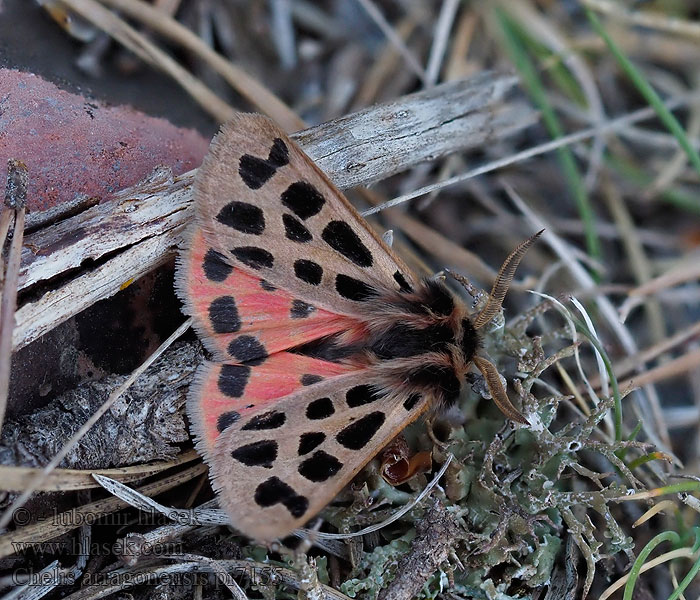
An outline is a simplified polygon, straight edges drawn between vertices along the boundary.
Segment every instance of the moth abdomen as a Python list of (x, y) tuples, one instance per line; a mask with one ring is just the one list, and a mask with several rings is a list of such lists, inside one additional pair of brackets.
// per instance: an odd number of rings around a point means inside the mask
[(331, 335), (302, 344), (289, 350), (291, 353), (298, 354), (334, 363), (343, 362), (351, 357), (360, 355), (363, 351), (363, 345), (352, 343), (343, 343), (340, 335)]

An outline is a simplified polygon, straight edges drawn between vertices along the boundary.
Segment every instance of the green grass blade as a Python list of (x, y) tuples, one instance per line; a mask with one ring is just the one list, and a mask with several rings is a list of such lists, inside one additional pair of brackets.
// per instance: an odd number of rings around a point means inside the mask
[(667, 108), (657, 93), (642, 74), (625, 55), (610, 37), (598, 18), (592, 10), (585, 8), (586, 14), (596, 32), (603, 39), (620, 66), (646, 100), (654, 109), (666, 128), (675, 136), (696, 171), (700, 174), (700, 156), (688, 139), (683, 128), (676, 118)]
[(626, 583), (624, 590), (623, 600), (632, 600), (634, 588), (643, 564), (654, 549), (660, 544), (667, 541), (673, 544), (677, 544), (681, 541), (679, 535), (673, 531), (667, 531), (659, 534), (650, 540), (642, 550), (633, 565), (630, 571), (628, 580)]
[[(533, 101), (541, 112), (543, 121), (551, 136), (555, 139), (564, 136), (564, 131), (554, 110), (548, 99), (543, 85), (523, 43), (521, 36), (510, 19), (501, 9), (497, 9), (496, 13), (502, 30), (507, 52), (518, 70)], [(557, 156), (565, 176), (568, 185), (576, 204), (583, 225), (588, 255), (597, 260), (601, 259), (601, 245), (595, 226), (594, 214), (589, 198), (572, 152), (569, 148), (564, 147), (557, 150)]]

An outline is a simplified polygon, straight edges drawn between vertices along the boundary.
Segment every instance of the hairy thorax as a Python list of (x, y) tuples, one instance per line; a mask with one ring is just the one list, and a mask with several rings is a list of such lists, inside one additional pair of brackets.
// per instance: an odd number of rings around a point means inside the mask
[(461, 383), (479, 346), (480, 341), (464, 303), (452, 294), (443, 283), (433, 280), (423, 280), (416, 291), (379, 295), (364, 304), (361, 313), (362, 317), (354, 330), (300, 346), (296, 352), (335, 362), (350, 363), (359, 367), (369, 367), (374, 375), (372, 384), (403, 397), (419, 394), (431, 397), (437, 406), (444, 407), (453, 404), (461, 391)]

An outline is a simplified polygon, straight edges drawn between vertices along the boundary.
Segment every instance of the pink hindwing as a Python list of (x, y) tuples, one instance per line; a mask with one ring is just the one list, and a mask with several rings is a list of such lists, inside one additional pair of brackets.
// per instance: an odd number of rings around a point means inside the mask
[(188, 411), (200, 452), (208, 459), (211, 455), (216, 440), (221, 432), (240, 418), (246, 418), (275, 406), (279, 399), (320, 381), (354, 370), (354, 368), (288, 352), (280, 352), (272, 355), (262, 364), (239, 364), (206, 362), (197, 373), (197, 379), (188, 403)]
[(320, 337), (350, 329), (356, 324), (353, 320), (313, 306), (238, 266), (207, 244), (202, 230), (197, 229), (193, 234), (179, 268), (178, 287), (185, 304), (185, 311), (194, 317), (195, 328), (209, 350), (219, 360), (232, 360), (239, 362), (259, 358), (255, 351), (272, 354)]

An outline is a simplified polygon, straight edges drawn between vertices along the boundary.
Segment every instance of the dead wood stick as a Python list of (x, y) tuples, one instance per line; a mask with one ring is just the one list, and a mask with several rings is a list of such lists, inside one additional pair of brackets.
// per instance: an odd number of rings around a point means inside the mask
[[(113, 295), (129, 283), (165, 261), (173, 253), (189, 215), (195, 170), (174, 178), (167, 169), (161, 169), (148, 179), (118, 193), (110, 200), (60, 222), (36, 231), (26, 237), (20, 269), (19, 289), (36, 291), (17, 311), (13, 344), (15, 350), (26, 345), (93, 303)], [(421, 162), (454, 152), (493, 143), (533, 122), (536, 113), (522, 102), (507, 100), (517, 85), (516, 77), (486, 71), (467, 80), (449, 83), (381, 105), (300, 132), (292, 136), (340, 188), (369, 183), (387, 177)]]
[(10, 219), (7, 215), (14, 215), (14, 231), (7, 258), (7, 266), (2, 277), (2, 293), (0, 297), (0, 431), (2, 430), (9, 390), (10, 369), (11, 365), (13, 332), (15, 325), (15, 311), (17, 299), (18, 279), (20, 264), (20, 254), (24, 231), (28, 173), (27, 167), (21, 160), (11, 159), (8, 161), (7, 178), (4, 203), (2, 209), (2, 224), (3, 234), (0, 240), (0, 250), (4, 247), (9, 227)]
[(396, 576), (387, 588), (383, 589), (379, 596), (379, 600), (402, 600), (408, 598), (415, 598), (427, 580), (432, 576), (442, 563), (446, 562), (450, 551), (459, 537), (460, 532), (453, 515), (448, 512), (438, 499), (435, 499), (422, 518), (416, 521), (416, 536), (412, 542), (409, 552), (398, 561)]

